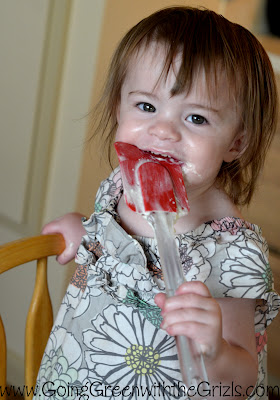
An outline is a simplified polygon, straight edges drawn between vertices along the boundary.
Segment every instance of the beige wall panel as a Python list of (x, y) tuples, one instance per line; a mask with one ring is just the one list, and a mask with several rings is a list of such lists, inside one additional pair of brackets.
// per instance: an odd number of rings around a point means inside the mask
[[(85, 116), (90, 106), (97, 48), (104, 4), (102, 0), (49, 0), (45, 1), (29, 0), (22, 2), (16, 0), (0, 1), (0, 18), (1, 70), (0, 77), (1, 89), (0, 112), (1, 135), (0, 158), (1, 171), (0, 232), (0, 243), (39, 233), (43, 223), (49, 221), (75, 207), (81, 155), (85, 138), (86, 124)], [(8, 345), (8, 382), (17, 386), (23, 386), (24, 330), (25, 320), (34, 284), (35, 266), (30, 264), (0, 275), (0, 311), (5, 326)], [(61, 267), (51, 258), (49, 265), (49, 284), (55, 315), (65, 292), (64, 285), (67, 267)], [(1, 164), (1, 150), (5, 152), (5, 162)], [(7, 55), (7, 61), (3, 61), (3, 54)]]
[(231, 21), (239, 24), (245, 27), (250, 30), (254, 30), (255, 27), (258, 22), (259, 18), (259, 14), (262, 10), (263, 0), (233, 0), (229, 1), (223, 0), (220, 2), (224, 4), (224, 9), (222, 13), (225, 17)]
[[(0, 204), (0, 244), (11, 241), (23, 236), (30, 236), (40, 232), (42, 221), (42, 211), (46, 186), (46, 177), (48, 173), (48, 158), (56, 111), (56, 105), (63, 54), (64, 35), (68, 17), (68, 5), (65, 0), (57, 3), (51, 0), (44, 2), (33, 0), (22, 2), (13, 0), (0, 3), (0, 28), (1, 66), (0, 81), (1, 87), (0, 110), (1, 137), (0, 156), (0, 183), (1, 187)], [(8, 350), (7, 357), (8, 366), (7, 377), (8, 382), (20, 385), (23, 381), (24, 333), (25, 321), (34, 283), (35, 265), (30, 264), (22, 268), (18, 268), (1, 275), (0, 284), (0, 312), (5, 326)]]
[(22, 2), (13, 0), (1, 3), (0, 22), (1, 73), (0, 78), (1, 93), (0, 100), (1, 138), (0, 155), (0, 184), (1, 188), (0, 201), (0, 214), (6, 219), (19, 224), (23, 222), (26, 202), (28, 198), (26, 193), (29, 180), (29, 176), (31, 161), (31, 154), (35, 139), (33, 129), (36, 116), (36, 107), (37, 97), (40, 86), (42, 59), (44, 48), (45, 33), (47, 25), (49, 8), (47, 1), (39, 5), (37, 1)]

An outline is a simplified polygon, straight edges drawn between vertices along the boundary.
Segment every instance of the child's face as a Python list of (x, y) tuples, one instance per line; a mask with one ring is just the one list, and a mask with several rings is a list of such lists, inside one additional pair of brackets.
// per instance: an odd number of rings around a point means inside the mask
[(241, 121), (234, 102), (229, 95), (230, 91), (225, 77), (221, 74), (216, 99), (213, 95), (210, 102), (203, 72), (201, 73), (188, 94), (182, 94), (171, 96), (171, 90), (174, 84), (176, 70), (180, 61), (179, 56), (170, 71), (166, 80), (162, 79), (158, 82), (163, 67), (164, 53), (162, 46), (152, 46), (146, 51), (140, 51), (137, 57), (131, 61), (126, 78), (122, 86), (121, 97), (118, 113), (118, 128), (116, 134), (116, 140), (126, 142), (135, 145), (141, 149), (176, 158), (184, 163), (183, 169), (185, 181), (189, 194), (194, 191), (202, 192), (210, 188), (214, 183), (223, 161), (229, 162), (236, 158), (240, 149), (242, 141), (242, 132), (237, 131)]

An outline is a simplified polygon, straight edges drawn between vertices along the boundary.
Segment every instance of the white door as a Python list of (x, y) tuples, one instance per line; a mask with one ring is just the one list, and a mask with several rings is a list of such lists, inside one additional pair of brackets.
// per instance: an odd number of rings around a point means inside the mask
[[(99, 35), (105, 2), (88, 0), (50, 0), (46, 1), (28, 0), (21, 2), (17, 0), (0, 0), (0, 40), (1, 58), (0, 81), (0, 125), (1, 129), (0, 162), (0, 244), (26, 236), (37, 235), (44, 223), (75, 208), (79, 172), (86, 130), (86, 121), (84, 117), (89, 110)], [(23, 386), (23, 362), (24, 324), (34, 282), (34, 264), (25, 268), (17, 269), (0, 276), (0, 310), (5, 326), (8, 345), (8, 383)], [(49, 283), (56, 313), (63, 293), (66, 268), (57, 265), (50, 268)]]

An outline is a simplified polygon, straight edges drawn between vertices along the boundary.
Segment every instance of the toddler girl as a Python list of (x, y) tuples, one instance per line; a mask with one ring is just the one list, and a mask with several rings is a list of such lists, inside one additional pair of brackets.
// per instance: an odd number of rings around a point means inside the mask
[(176, 237), (187, 282), (179, 287), (174, 297), (166, 299), (158, 252), (152, 229), (142, 216), (131, 211), (124, 200), (119, 167), (101, 185), (97, 195), (94, 214), (80, 226), (78, 214), (70, 214), (44, 227), (43, 233), (62, 232), (68, 246), (59, 260), (62, 264), (72, 258), (83, 235), (76, 257), (78, 266), (63, 300), (46, 348), (38, 376), (40, 398), (73, 398), (188, 399), (188, 391), (181, 379), (174, 336), (184, 335), (199, 342), (209, 378), (208, 391), (197, 394), (203, 397), (259, 398), (266, 395), (266, 328), (278, 311), (280, 299), (273, 289), (272, 276), (268, 261), (268, 248), (259, 227), (242, 219), (238, 206), (249, 203), (269, 145), (275, 131), (277, 95), (273, 72), (267, 54), (253, 35), (244, 28), (227, 20), (211, 11), (181, 7), (163, 9), (141, 21), (127, 33), (119, 45), (112, 60), (107, 83), (101, 103), (102, 108), (101, 119), (96, 132), (107, 133), (106, 141), (110, 146), (114, 140), (130, 143), (145, 151), (181, 160), (191, 210), (188, 215), (179, 218), (175, 225)]

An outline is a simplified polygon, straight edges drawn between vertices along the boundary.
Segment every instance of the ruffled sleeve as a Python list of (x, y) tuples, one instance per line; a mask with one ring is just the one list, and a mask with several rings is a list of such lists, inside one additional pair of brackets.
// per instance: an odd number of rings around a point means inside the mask
[[(95, 208), (95, 212), (99, 212), (103, 209), (105, 209), (109, 207), (113, 209), (115, 208), (114, 206), (118, 203), (120, 195), (122, 194), (122, 185), (120, 169), (118, 166), (110, 175), (108, 178), (101, 182), (101, 184), (98, 190), (96, 195)], [(113, 207), (109, 205), (114, 201)]]
[(249, 298), (258, 300), (256, 308), (256, 332), (261, 331), (266, 328), (278, 313), (280, 306), (280, 296), (274, 290), (273, 276), (269, 262), (269, 254), (267, 242), (263, 237), (261, 230), (258, 226), (249, 223), (240, 219), (230, 218), (225, 218), (208, 224), (213, 230), (212, 237), (215, 237), (215, 252), (210, 261), (212, 268), (212, 272), (209, 277), (205, 282), (214, 297)]
[(118, 202), (122, 193), (122, 184), (119, 168), (116, 168), (107, 179), (102, 182), (96, 196), (95, 211), (89, 219), (84, 219), (83, 223), (86, 233), (77, 252), (75, 260), (78, 265), (87, 267), (87, 279), (94, 291), (95, 295), (106, 293), (112, 296), (116, 300), (123, 302), (128, 294), (134, 292), (142, 299), (154, 305), (153, 297), (159, 290), (147, 267), (147, 260), (141, 245), (119, 225), (119, 217), (116, 210)]

